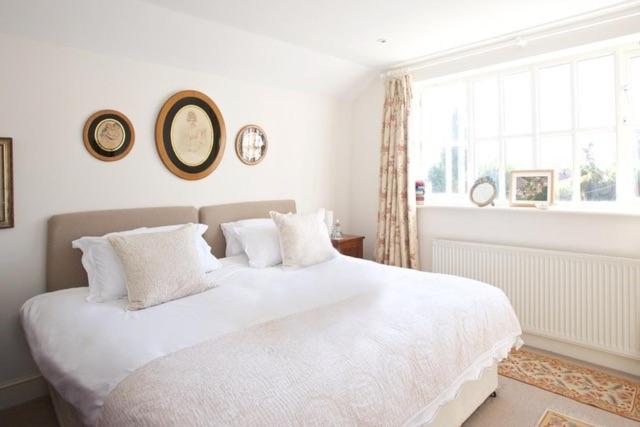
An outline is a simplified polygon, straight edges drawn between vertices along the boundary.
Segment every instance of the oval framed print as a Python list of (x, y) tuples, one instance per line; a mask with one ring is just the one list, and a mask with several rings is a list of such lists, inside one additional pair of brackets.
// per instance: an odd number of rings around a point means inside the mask
[(167, 168), (180, 178), (191, 180), (201, 179), (209, 175), (219, 164), (223, 157), (226, 139), (226, 130), (224, 120), (218, 106), (206, 95), (198, 91), (188, 90), (176, 93), (166, 101), (160, 111), (156, 124), (156, 144), (160, 157)]
[(83, 131), (83, 137), (84, 145), (91, 155), (100, 160), (105, 161), (113, 161), (118, 160), (126, 156), (133, 147), (135, 139), (135, 133), (132, 125), (128, 118), (123, 114), (114, 110), (101, 110), (91, 115), (85, 123)]
[(239, 159), (246, 165), (255, 165), (261, 162), (266, 155), (268, 147), (268, 140), (265, 131), (259, 126), (253, 124), (249, 124), (241, 128), (236, 136), (235, 147), (236, 153)]

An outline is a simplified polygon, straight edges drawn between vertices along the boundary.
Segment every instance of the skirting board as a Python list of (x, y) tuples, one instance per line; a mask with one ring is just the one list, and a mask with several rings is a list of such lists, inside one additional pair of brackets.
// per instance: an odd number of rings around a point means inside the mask
[(0, 410), (12, 407), (31, 400), (47, 395), (48, 392), (47, 385), (44, 379), (41, 375), (33, 375), (8, 381), (4, 383), (0, 384)]
[(587, 362), (640, 377), (640, 363), (636, 360), (576, 345), (555, 340), (551, 338), (524, 333), (522, 337), (525, 345)]

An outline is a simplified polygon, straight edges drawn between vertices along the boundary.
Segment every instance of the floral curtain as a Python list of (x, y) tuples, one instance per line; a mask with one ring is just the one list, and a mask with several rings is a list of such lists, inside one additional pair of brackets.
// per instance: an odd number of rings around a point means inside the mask
[(411, 84), (412, 80), (410, 75), (388, 77), (385, 83), (385, 95), (381, 151), (377, 241), (375, 257), (378, 262), (390, 265), (419, 269), (415, 200), (413, 193), (416, 189), (409, 182), (409, 116), (411, 108), (412, 96)]

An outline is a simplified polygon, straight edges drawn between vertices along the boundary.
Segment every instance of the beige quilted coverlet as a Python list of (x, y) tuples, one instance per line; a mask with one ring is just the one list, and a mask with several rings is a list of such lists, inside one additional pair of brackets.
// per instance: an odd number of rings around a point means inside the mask
[(479, 376), (482, 369), (495, 359), (503, 357), (521, 333), (518, 321), (506, 297), (497, 288), (471, 281), (458, 283), (448, 277), (443, 286), (405, 284), (390, 286), (331, 305), (272, 321), (185, 349), (156, 360), (139, 369), (122, 381), (108, 396), (98, 422), (99, 426), (197, 426), (230, 425), (240, 426), (349, 425), (392, 426), (410, 423), (412, 418), (420, 413), (428, 419), (448, 400), (452, 399), (462, 381)]

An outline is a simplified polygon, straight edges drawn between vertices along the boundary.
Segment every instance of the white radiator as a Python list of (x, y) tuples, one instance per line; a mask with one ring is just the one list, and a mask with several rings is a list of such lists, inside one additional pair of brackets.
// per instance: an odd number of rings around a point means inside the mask
[(443, 240), (433, 240), (433, 271), (475, 279), (501, 288), (509, 298), (519, 318), (525, 332), (637, 359), (640, 359), (640, 260), (525, 248)]

